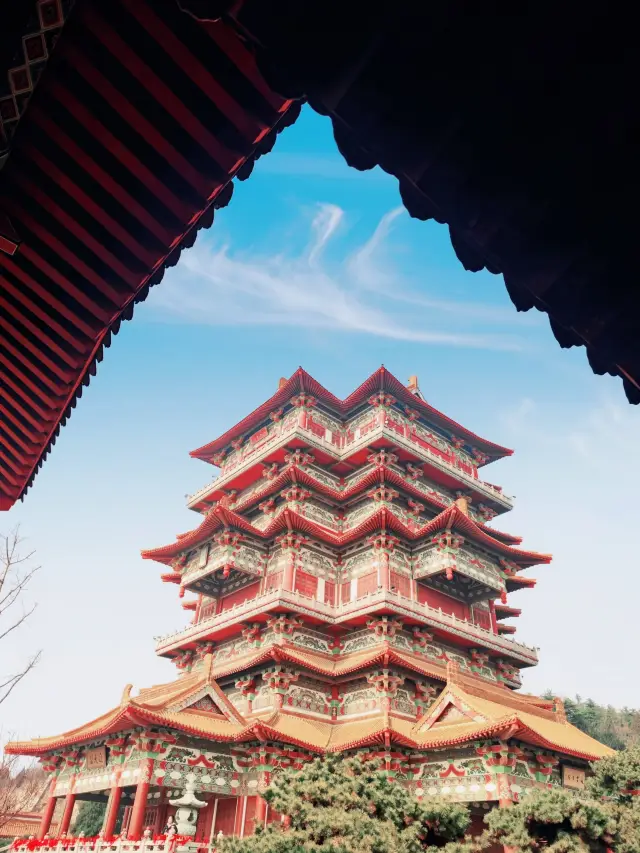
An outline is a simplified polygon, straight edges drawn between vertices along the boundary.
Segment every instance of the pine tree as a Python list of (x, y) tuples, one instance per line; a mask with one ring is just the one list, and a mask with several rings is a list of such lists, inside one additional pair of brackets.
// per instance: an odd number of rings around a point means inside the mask
[(585, 794), (578, 796), (566, 790), (542, 790), (531, 793), (521, 802), (507, 809), (494, 809), (486, 818), (488, 829), (483, 838), (481, 846), (486, 849), (497, 843), (523, 851), (537, 851), (544, 847), (545, 853), (605, 853), (609, 850), (615, 853), (640, 853), (640, 798), (635, 792), (640, 791), (640, 747), (633, 747), (602, 759), (592, 765), (593, 775), (587, 782)]
[(94, 801), (85, 801), (80, 804), (77, 817), (73, 826), (72, 834), (76, 836), (83, 832), (86, 837), (92, 837), (97, 835), (100, 831), (102, 827), (106, 808), (106, 803)]
[(462, 805), (436, 802), (421, 803), (411, 792), (381, 769), (379, 764), (332, 755), (317, 759), (298, 770), (287, 770), (278, 775), (264, 795), (271, 808), (287, 818), (287, 828), (276, 822), (244, 839), (225, 839), (221, 845), (223, 853), (353, 853), (423, 853), (429, 849), (444, 848), (445, 853), (467, 853), (468, 847), (463, 837), (470, 821), (468, 810)]

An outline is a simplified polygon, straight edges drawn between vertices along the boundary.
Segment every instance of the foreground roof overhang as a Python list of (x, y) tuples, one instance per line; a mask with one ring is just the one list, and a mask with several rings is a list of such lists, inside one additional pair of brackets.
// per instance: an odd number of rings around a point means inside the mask
[[(15, 95), (0, 99), (0, 375), (0, 509), (7, 509), (24, 495), (122, 321), (131, 318), (135, 307), (195, 240), (199, 229), (211, 226), (215, 209), (230, 202), (233, 177), (247, 177), (255, 158), (271, 149), (278, 131), (296, 118), (300, 106), (273, 94), (258, 72), (254, 57), (234, 30), (222, 22), (199, 22), (172, 0), (159, 5), (147, 0), (78, 0), (66, 17), (21, 20), (17, 7), (30, 11), (38, 5), (30, 0), (16, 0), (14, 28), (29, 21), (33, 32), (12, 32), (19, 54), (29, 46), (27, 73), (13, 68), (6, 52), (1, 70), (14, 84)], [(15, 89), (27, 80), (28, 93)], [(42, 44), (45, 58), (32, 52)]]
[[(214, 209), (229, 202), (232, 177), (248, 178), (255, 158), (271, 149), (277, 130), (296, 118), (302, 98), (332, 120), (337, 144), (350, 166), (363, 171), (379, 166), (398, 178), (401, 198), (411, 216), (447, 223), (455, 252), (466, 269), (501, 273), (516, 309), (545, 311), (561, 347), (585, 346), (592, 370), (621, 377), (630, 402), (640, 403), (640, 289), (635, 287), (638, 173), (633, 131), (639, 58), (632, 28), (615, 8), (576, 3), (528, 5), (506, 16), (501, 9), (397, 2), (391, 15), (384, 4), (311, 0), (304, 3), (202, 0), (119, 0), (79, 0), (74, 4), (47, 4), (47, 18), (38, 19), (36, 0), (15, 0), (5, 13), (0, 41), (0, 271), (0, 381), (0, 509), (22, 498), (121, 323), (213, 218)], [(610, 56), (616, 61), (590, 62), (590, 55)]]
[[(501, 4), (479, 9), (472, 3), (424, 4), (401, 0), (394, 5), (318, 0), (292, 5), (284, 0), (266, 4), (254, 0), (232, 5), (237, 25), (253, 39), (259, 66), (272, 87), (286, 97), (306, 97), (312, 107), (332, 120), (336, 144), (348, 164), (361, 172), (378, 167), (398, 178), (401, 200), (412, 217), (447, 224), (454, 251), (466, 270), (502, 273), (509, 296), (519, 312), (535, 308), (546, 313), (560, 347), (584, 346), (593, 372), (621, 377), (629, 402), (640, 404), (640, 288), (636, 286), (639, 172), (633, 128), (637, 120), (635, 80), (640, 72), (633, 25), (616, 7), (577, 2), (526, 4), (506, 12)], [(205, 16), (221, 6), (217, 0), (180, 0), (197, 15)]]

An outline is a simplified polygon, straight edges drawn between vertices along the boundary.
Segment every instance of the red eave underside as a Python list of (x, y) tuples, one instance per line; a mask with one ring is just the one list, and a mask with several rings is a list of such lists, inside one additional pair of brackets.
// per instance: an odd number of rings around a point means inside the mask
[[(165, 266), (177, 262), (181, 249), (191, 245), (199, 228), (211, 224), (213, 208), (229, 201), (226, 187), (270, 129), (280, 122), (291, 103), (271, 93), (258, 73), (254, 58), (226, 23), (200, 24), (172, 2), (161, 9), (147, 0), (124, 0), (118, 4), (77, 4), (57, 41), (53, 61), (47, 66), (21, 122), (12, 153), (1, 173), (3, 206), (22, 242), (12, 257), (0, 251), (1, 289), (8, 323), (1, 322), (7, 356), (2, 358), (6, 395), (0, 414), (6, 430), (0, 448), (0, 509), (7, 509), (25, 492), (103, 354), (123, 319), (130, 319), (134, 307), (161, 278)], [(223, 65), (228, 73), (215, 76)]]

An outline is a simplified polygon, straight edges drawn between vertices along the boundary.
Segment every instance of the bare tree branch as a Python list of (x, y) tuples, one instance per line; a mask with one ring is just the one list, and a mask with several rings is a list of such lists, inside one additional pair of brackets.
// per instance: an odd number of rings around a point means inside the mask
[(20, 756), (2, 754), (0, 758), (0, 831), (10, 821), (13, 815), (22, 812), (35, 810), (47, 784), (45, 773), (37, 764), (31, 763), (25, 765)]
[[(8, 697), (17, 685), (37, 664), (41, 656), (41, 651), (40, 651), (30, 659), (24, 669), (20, 672), (8, 678), (0, 687), (0, 704)], [(1, 692), (4, 689), (4, 693)]]
[[(20, 551), (21, 539), (18, 527), (6, 535), (0, 535), (0, 642), (23, 625), (34, 611), (36, 604), (24, 607), (23, 595), (29, 583), (40, 567), (33, 564), (34, 551), (26, 553)], [(20, 682), (38, 663), (41, 651), (31, 657), (19, 672), (5, 676), (4, 682), (0, 684), (0, 704), (5, 701)], [(21, 612), (15, 612), (16, 607), (22, 603)], [(7, 657), (0, 650), (0, 660)], [(4, 766), (0, 764), (0, 775)], [(3, 781), (0, 777), (0, 788)]]

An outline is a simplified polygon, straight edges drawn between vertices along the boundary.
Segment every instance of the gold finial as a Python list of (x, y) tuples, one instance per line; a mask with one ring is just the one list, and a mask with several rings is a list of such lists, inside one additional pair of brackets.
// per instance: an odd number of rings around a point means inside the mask
[(288, 380), (284, 377), (279, 378), (278, 386), (278, 390), (282, 389), (286, 384)]
[(120, 705), (127, 705), (131, 697), (131, 692), (133, 688), (133, 684), (127, 684), (124, 689), (121, 696)]
[(412, 391), (414, 390), (418, 390), (418, 379), (417, 375), (413, 375), (409, 377), (408, 384), (408, 389)]

